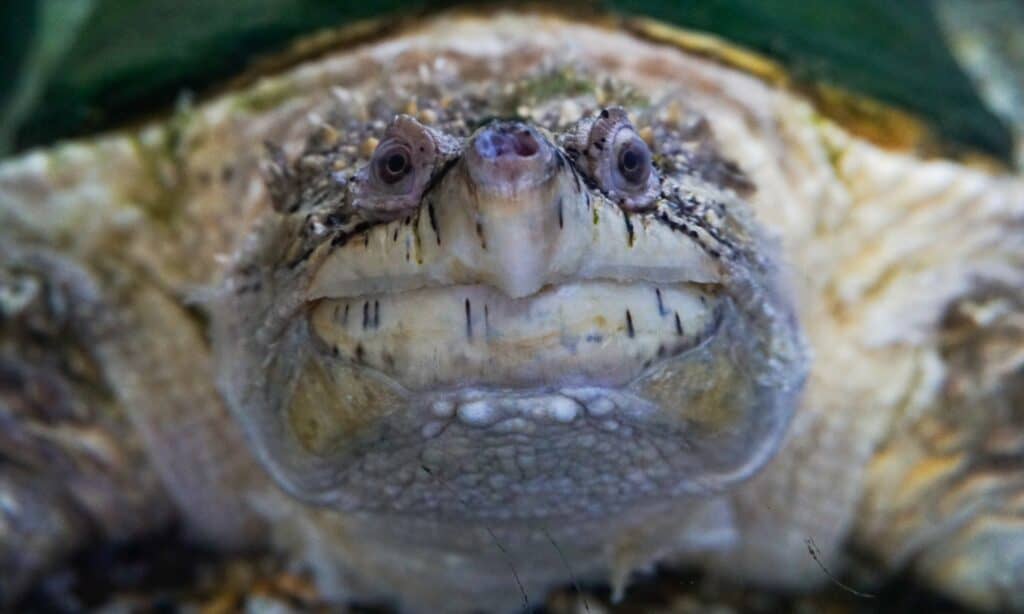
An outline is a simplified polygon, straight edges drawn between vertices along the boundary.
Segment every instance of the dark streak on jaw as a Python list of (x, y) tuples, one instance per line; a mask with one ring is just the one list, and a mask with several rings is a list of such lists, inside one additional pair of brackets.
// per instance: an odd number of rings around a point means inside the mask
[(676, 311), (674, 316), (676, 332), (677, 336), (682, 336), (684, 332), (682, 326), (680, 318)]
[(380, 316), (380, 308), (379, 301), (375, 299), (374, 303), (373, 322), (373, 328), (379, 328)]
[(479, 220), (477, 220), (475, 226), (476, 233), (479, 239), (481, 244), (481, 248), (485, 250), (487, 249), (487, 243), (482, 224)]
[(465, 301), (466, 329), (467, 338), (472, 339), (473, 337), (472, 319), (471, 312), (471, 304), (468, 298)]
[(461, 158), (461, 156), (447, 161), (442, 168), (433, 174), (424, 189), (422, 193), (427, 194), (437, 185), (438, 185), (443, 178), (457, 163)]
[(630, 310), (627, 309), (626, 311), (627, 333), (630, 338), (635, 338), (635, 331), (633, 321)]
[(363, 345), (361, 343), (357, 343), (355, 350), (355, 357), (358, 362), (364, 362), (365, 352)]
[[(361, 222), (357, 224), (347, 232), (341, 232), (334, 237), (331, 241), (332, 248), (335, 248), (343, 246), (355, 236), (367, 230), (374, 225), (372, 222)], [(303, 259), (309, 255), (313, 251), (311, 250), (303, 256)], [(368, 241), (368, 236), (363, 239)]]
[(289, 270), (293, 269), (308, 258), (314, 252), (314, 248), (310, 247), (302, 252), (300, 255), (286, 265)]
[(342, 320), (342, 326), (347, 327), (348, 318), (349, 316), (350, 304), (346, 302), (344, 309)]
[(628, 238), (628, 244), (630, 248), (634, 245), (635, 241), (634, 229), (628, 212), (623, 211), (623, 217), (625, 224), (627, 232)]
[(363, 314), (362, 327), (365, 331), (369, 326), (370, 322), (369, 309), (369, 302), (364, 300), (363, 307)]
[(558, 224), (560, 229), (564, 227), (563, 210), (563, 201), (562, 197), (559, 197), (557, 203)]
[(661, 291), (660, 293), (660, 288), (656, 288), (656, 295), (658, 307), (659, 315), (663, 316), (667, 314), (667, 312), (664, 307), (662, 296)]
[(489, 316), (489, 309), (487, 304), (485, 302), (484, 309), (484, 317), (485, 333), (485, 337), (490, 337)]
[(441, 239), (438, 228), (435, 215), (434, 205), (432, 200), (428, 200), (427, 204), (428, 206), (428, 214), (430, 225), (436, 237), (437, 244), (440, 245), (441, 243)]

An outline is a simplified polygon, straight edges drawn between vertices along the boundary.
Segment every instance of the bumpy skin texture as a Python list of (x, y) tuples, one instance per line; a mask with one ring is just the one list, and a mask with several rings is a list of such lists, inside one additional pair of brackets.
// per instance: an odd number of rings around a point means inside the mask
[[(613, 31), (557, 19), (506, 15), (486, 19), (445, 17), (388, 41), (328, 57), (155, 126), (9, 161), (0, 170), (0, 216), (4, 274), (3, 418), (34, 437), (1, 442), (4, 511), (0, 557), (11, 590), (88, 536), (123, 536), (162, 524), (172, 507), (199, 536), (228, 545), (273, 543), (316, 568), (322, 587), (339, 596), (400, 598), (408, 609), (511, 607), (570, 577), (609, 577), (620, 586), (632, 570), (673, 557), (768, 585), (809, 588), (828, 580), (806, 549), (810, 539), (831, 571), (841, 568), (841, 545), (850, 538), (893, 571), (908, 564), (942, 589), (977, 606), (1022, 608), (1020, 287), (1024, 286), (1024, 190), (1019, 179), (879, 150), (820, 117), (805, 102), (739, 72)], [(613, 120), (621, 104), (652, 151), (657, 190), (621, 194), (590, 137), (603, 108)], [(377, 145), (409, 130), (436, 156), (413, 164), (432, 179), (410, 183), (428, 199), (375, 192), (366, 165)], [(492, 117), (517, 117), (552, 164), (535, 164), (530, 143), (488, 134)], [(584, 316), (603, 328), (598, 348), (565, 353)], [(64, 423), (95, 429), (104, 445), (79, 453)], [(64, 473), (29, 459), (50, 444), (76, 471)], [(791, 397), (803, 379), (799, 327), (811, 346), (810, 373), (798, 405)], [(678, 386), (630, 388), (668, 364)], [(770, 455), (792, 408), (796, 410), (780, 450), (760, 473), (744, 482)], [(678, 331), (665, 305), (680, 313), (683, 345), (658, 348)], [(70, 403), (93, 408), (76, 423), (70, 410), (45, 414)], [(521, 161), (486, 165), (507, 151), (519, 151)], [(700, 385), (710, 392), (705, 399), (679, 400)], [(405, 123), (388, 128), (404, 112), (430, 131)], [(67, 343), (41, 343), (31, 326)], [(776, 261), (794, 271), (784, 284)]]

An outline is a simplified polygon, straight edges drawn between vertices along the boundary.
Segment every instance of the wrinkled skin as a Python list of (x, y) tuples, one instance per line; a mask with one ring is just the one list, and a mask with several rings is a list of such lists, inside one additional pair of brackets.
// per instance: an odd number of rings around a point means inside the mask
[(808, 104), (741, 73), (608, 30), (549, 18), (506, 17), (435, 22), (397, 39), (314, 64), (137, 133), (13, 161), (0, 170), (3, 272), (1, 493), (11, 502), (0, 525), (0, 558), (6, 590), (17, 590), (85, 539), (132, 536), (179, 517), (199, 539), (229, 547), (272, 545), (314, 569), (321, 589), (337, 599), (384, 599), (414, 610), (511, 609), (572, 578), (602, 579), (622, 590), (632, 572), (666, 559), (694, 563), (726, 576), (771, 586), (808, 589), (828, 580), (820, 565), (839, 570), (843, 541), (853, 539), (887, 571), (909, 566), (939, 588), (980, 607), (1023, 607), (1020, 461), (1024, 191), (1018, 178), (878, 150), (814, 114)]

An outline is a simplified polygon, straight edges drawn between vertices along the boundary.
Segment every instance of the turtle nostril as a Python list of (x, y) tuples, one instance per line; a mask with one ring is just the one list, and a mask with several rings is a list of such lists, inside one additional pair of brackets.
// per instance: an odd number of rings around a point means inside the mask
[(484, 131), (475, 139), (475, 148), (481, 158), (493, 160), (504, 157), (519, 157), (526, 158), (534, 156), (540, 150), (540, 145), (531, 131), (523, 129), (512, 131), (500, 128), (492, 128)]
[(536, 139), (530, 131), (525, 130), (521, 130), (514, 136), (515, 152), (521, 157), (530, 157), (537, 153), (539, 149), (539, 145)]

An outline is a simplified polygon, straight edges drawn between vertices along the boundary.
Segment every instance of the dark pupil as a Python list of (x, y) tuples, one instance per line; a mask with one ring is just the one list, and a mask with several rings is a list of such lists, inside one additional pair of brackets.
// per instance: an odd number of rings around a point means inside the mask
[(395, 153), (387, 158), (387, 169), (390, 173), (399, 174), (405, 169), (406, 163), (406, 159), (404, 155), (400, 153)]
[(378, 174), (381, 180), (389, 184), (396, 183), (404, 177), (411, 169), (409, 157), (405, 151), (399, 149), (389, 152), (385, 152), (378, 162)]
[(623, 147), (619, 155), (618, 166), (619, 171), (624, 178), (631, 183), (638, 184), (645, 182), (649, 173), (648, 155), (645, 147), (634, 142), (628, 142)]
[(639, 164), (639, 157), (635, 152), (628, 148), (623, 154), (622, 161), (623, 170), (629, 172), (635, 170)]

